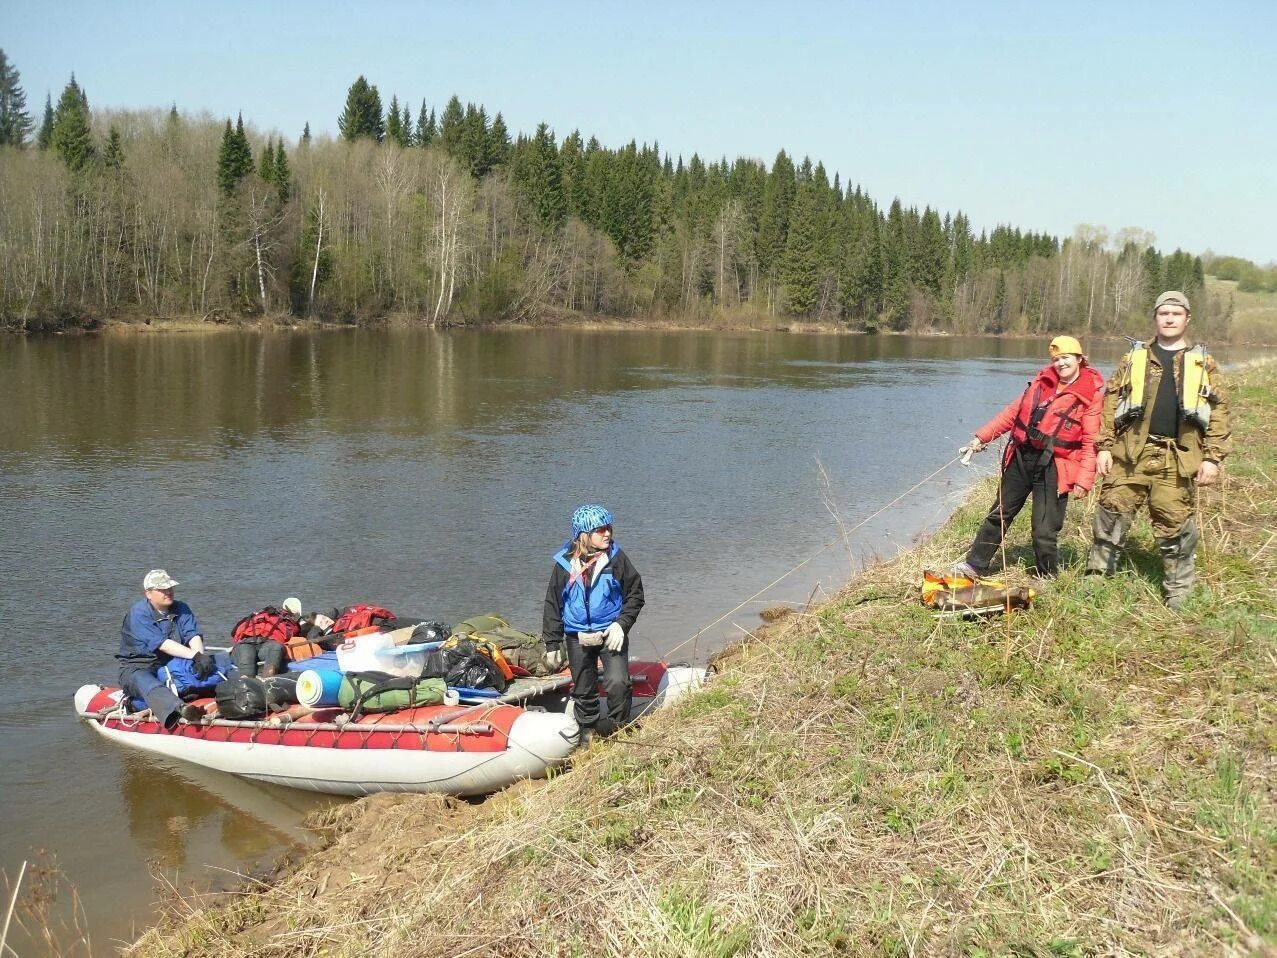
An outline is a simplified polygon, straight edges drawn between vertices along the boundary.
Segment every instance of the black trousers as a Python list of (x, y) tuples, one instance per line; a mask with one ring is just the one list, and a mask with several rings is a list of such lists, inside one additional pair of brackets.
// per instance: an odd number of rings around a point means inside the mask
[(1028, 498), (1032, 494), (1032, 533), (1037, 572), (1041, 575), (1055, 575), (1058, 569), (1058, 536), (1063, 526), (1067, 507), (1067, 494), (1058, 494), (1056, 465), (1053, 456), (1018, 446), (1001, 475), (999, 495), (979, 530), (966, 558), (968, 563), (981, 574), (987, 570), (999, 548), (1006, 530), (1018, 515)]
[(249, 638), (241, 640), (233, 645), (230, 654), (232, 662), (244, 675), (266, 677), (277, 675), (284, 671), (285, 648), (282, 644), (266, 638)]
[[(628, 637), (619, 652), (611, 652), (597, 646), (582, 648), (575, 633), (566, 633), (566, 640), (569, 662), (574, 685), (572, 694), (574, 715), (578, 725), (584, 728), (594, 728), (602, 724), (601, 733), (611, 733), (628, 721), (632, 703), (632, 690), (629, 672)], [(607, 723), (601, 723), (602, 711), (598, 691), (600, 658), (603, 665), (603, 684), (607, 694)]]

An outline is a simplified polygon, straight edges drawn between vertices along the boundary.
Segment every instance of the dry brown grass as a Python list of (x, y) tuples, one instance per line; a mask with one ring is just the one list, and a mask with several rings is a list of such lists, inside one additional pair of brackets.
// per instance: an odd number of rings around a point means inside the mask
[[(336, 814), (334, 842), (288, 875), (152, 933), (134, 948), (135, 955), (584, 955), (669, 956), (1221, 954), (1271, 947), (1277, 932), (1274, 685), (1277, 623), (1277, 368), (1249, 370), (1239, 396), (1239, 449), (1225, 490), (1206, 497), (1202, 588), (1180, 616), (1166, 611), (1157, 597), (1158, 563), (1146, 523), (1132, 537), (1132, 568), (1107, 581), (1062, 574), (1027, 614), (979, 623), (933, 620), (916, 600), (921, 571), (959, 556), (986, 504), (980, 496), (930, 542), (873, 569), (818, 609), (786, 613), (718, 660), (720, 676), (709, 689), (576, 759), (572, 769), (537, 787), (515, 788), (476, 808), (429, 797), (369, 799)], [(1065, 551), (1083, 548), (1085, 516), (1073, 516)], [(1010, 561), (1023, 556), (1027, 533), (1015, 527)]]

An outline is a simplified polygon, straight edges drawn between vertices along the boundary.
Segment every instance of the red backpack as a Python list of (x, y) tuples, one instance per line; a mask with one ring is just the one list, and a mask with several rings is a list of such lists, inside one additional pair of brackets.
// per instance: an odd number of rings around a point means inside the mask
[(297, 620), (289, 614), (274, 607), (266, 607), (260, 611), (249, 615), (238, 621), (232, 630), (232, 641), (237, 642), (250, 638), (262, 638), (285, 644), (300, 634), (301, 628)]
[(344, 609), (334, 623), (330, 631), (332, 633), (344, 633), (387, 623), (395, 618), (394, 614), (385, 608), (367, 604), (355, 604)]

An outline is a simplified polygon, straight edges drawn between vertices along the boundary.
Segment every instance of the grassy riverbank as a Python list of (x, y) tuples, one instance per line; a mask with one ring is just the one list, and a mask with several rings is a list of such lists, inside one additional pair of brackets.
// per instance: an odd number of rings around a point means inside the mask
[[(983, 623), (935, 622), (916, 600), (921, 571), (959, 556), (987, 503), (984, 489), (933, 538), (909, 554), (870, 570), (827, 604), (784, 616), (724, 657), (714, 686), (620, 738), (580, 755), (570, 771), (472, 807), (429, 796), (380, 796), (326, 813), (332, 842), (271, 883), (257, 885), (221, 904), (175, 915), (133, 947), (134, 955), (580, 955), (695, 956), (873, 954), (1221, 954), (1277, 942), (1274, 682), (1277, 666), (1277, 364), (1236, 376), (1237, 446), (1225, 486), (1203, 496), (1202, 588), (1182, 614), (1167, 613), (1156, 595), (1161, 566), (1145, 519), (1136, 526), (1127, 569), (1110, 580), (1084, 579), (1071, 570), (1044, 589), (1032, 612)], [(1065, 535), (1066, 555), (1079, 559), (1088, 516), (1075, 503)], [(1013, 565), (1027, 556), (1027, 530), (1017, 525), (1009, 544)]]

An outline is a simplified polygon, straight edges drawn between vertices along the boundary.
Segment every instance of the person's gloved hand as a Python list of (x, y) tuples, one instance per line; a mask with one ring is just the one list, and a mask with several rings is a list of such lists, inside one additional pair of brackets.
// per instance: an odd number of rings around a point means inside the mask
[(613, 622), (606, 628), (606, 640), (604, 644), (605, 649), (611, 652), (619, 652), (624, 644), (625, 638), (625, 633), (622, 627), (617, 622)]
[(193, 670), (197, 678), (204, 680), (212, 676), (216, 669), (216, 665), (214, 657), (210, 654), (206, 652), (199, 652), (194, 655), (192, 659), (192, 664)]
[(963, 465), (970, 465), (971, 455), (982, 451), (987, 445), (980, 440), (978, 436), (974, 436), (971, 442), (959, 448), (958, 452), (962, 457), (962, 461)]
[(544, 658), (545, 665), (550, 672), (557, 672), (561, 670), (566, 660), (565, 651), (563, 642), (554, 642), (552, 643), (547, 643), (547, 651)]
[(578, 642), (583, 647), (597, 647), (602, 645), (606, 632), (602, 631), (598, 631), (590, 632), (584, 631), (578, 633)]

